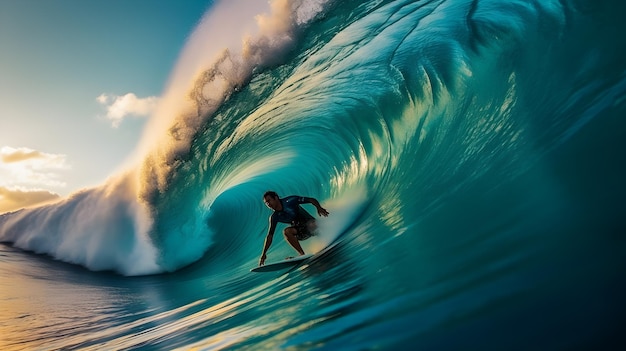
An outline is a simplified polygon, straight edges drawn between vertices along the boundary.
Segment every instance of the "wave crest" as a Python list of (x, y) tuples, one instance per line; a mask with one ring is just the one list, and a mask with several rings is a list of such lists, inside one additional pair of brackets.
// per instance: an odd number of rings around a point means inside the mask
[[(168, 119), (175, 115), (173, 122), (169, 124), (163, 138), (158, 140), (155, 149), (149, 152), (142, 167), (142, 178), (143, 187), (140, 195), (150, 203), (155, 200), (155, 192), (165, 192), (172, 174), (187, 157), (193, 140), (199, 130), (232, 94), (248, 83), (254, 73), (265, 68), (281, 64), (292, 48), (303, 28), (320, 15), (330, 0), (306, 1), (277, 0), (270, 2), (270, 14), (259, 15), (255, 18), (258, 34), (245, 36), (241, 45), (234, 43), (220, 51), (209, 66), (199, 68), (199, 72), (192, 72), (191, 91), (185, 83), (181, 86), (175, 85), (166, 93), (165, 106), (160, 107), (161, 112), (155, 118)], [(205, 36), (213, 18), (222, 15), (221, 11), (226, 11), (237, 7), (231, 0), (228, 4), (224, 1), (206, 16), (194, 33), (185, 51), (198, 52), (210, 44), (211, 36), (223, 34), (208, 31), (209, 37)], [(186, 77), (173, 77), (174, 81), (185, 81)], [(234, 19), (238, 26), (247, 19)], [(189, 61), (182, 59), (178, 65), (188, 65)], [(175, 69), (185, 75), (190, 73), (182, 69)], [(231, 19), (235, 13), (223, 14)], [(151, 131), (148, 136), (151, 140), (155, 132)]]

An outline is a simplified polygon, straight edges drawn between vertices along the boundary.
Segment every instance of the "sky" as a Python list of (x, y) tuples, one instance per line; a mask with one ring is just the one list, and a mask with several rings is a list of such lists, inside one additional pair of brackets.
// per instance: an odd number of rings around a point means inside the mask
[(0, 213), (13, 210), (39, 202), (64, 197), (80, 189), (100, 185), (123, 164), (135, 149), (145, 125), (166, 85), (183, 47), (202, 16), (211, 5), (212, 0), (130, 0), (87, 1), (81, 0), (0, 0)]

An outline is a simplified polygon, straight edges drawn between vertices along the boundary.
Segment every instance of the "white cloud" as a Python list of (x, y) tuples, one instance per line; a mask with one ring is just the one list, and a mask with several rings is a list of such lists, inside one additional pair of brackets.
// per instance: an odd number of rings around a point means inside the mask
[(21, 162), (25, 163), (29, 163), (35, 166), (54, 168), (66, 168), (65, 162), (66, 156), (61, 154), (54, 154), (46, 153), (24, 147), (16, 148), (4, 146), (0, 150), (0, 160), (4, 163), (17, 163)]
[(117, 128), (127, 116), (142, 117), (147, 117), (153, 112), (158, 102), (158, 98), (153, 96), (144, 98), (138, 98), (134, 93), (127, 93), (126, 95), (118, 96), (107, 94), (102, 94), (95, 99), (107, 108), (107, 113), (106, 118), (111, 121), (113, 127)]
[(46, 190), (35, 189), (11, 188), (0, 186), (0, 213), (18, 210), (26, 207), (48, 203), (58, 200), (61, 197), (57, 194)]
[(108, 103), (110, 99), (110, 97), (109, 96), (105, 94), (101, 94), (101, 95), (96, 98), (96, 99), (99, 103), (104, 105)]
[(57, 172), (69, 169), (71, 169), (66, 160), (66, 155), (60, 154), (51, 154), (23, 147), (19, 148), (15, 148), (7, 146), (3, 146), (0, 150), (0, 186), (7, 186), (11, 187), (18, 186), (30, 187), (35, 186), (39, 187), (43, 186), (48, 187), (63, 187), (67, 184), (60, 180)]

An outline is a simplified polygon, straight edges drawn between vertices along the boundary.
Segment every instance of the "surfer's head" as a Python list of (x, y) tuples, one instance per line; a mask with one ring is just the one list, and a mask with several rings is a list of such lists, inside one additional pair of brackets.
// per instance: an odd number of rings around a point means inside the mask
[(266, 206), (273, 210), (277, 210), (280, 206), (280, 202), (279, 197), (277, 193), (273, 191), (266, 191), (263, 196), (263, 200)]

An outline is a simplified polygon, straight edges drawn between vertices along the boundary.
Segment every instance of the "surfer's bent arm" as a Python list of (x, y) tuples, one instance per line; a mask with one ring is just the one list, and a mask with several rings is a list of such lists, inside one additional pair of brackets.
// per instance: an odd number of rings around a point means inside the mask
[(305, 204), (306, 203), (310, 203), (316, 207), (317, 211), (319, 216), (324, 216), (324, 217), (328, 216), (329, 212), (321, 206), (318, 200), (314, 198), (306, 197), (304, 197)]
[(259, 265), (263, 265), (265, 261), (267, 252), (272, 243), (273, 239), (273, 236), (277, 225), (277, 221), (273, 220), (273, 216), (270, 216), (269, 223), (269, 227), (268, 232), (266, 236), (262, 253), (259, 263)]

